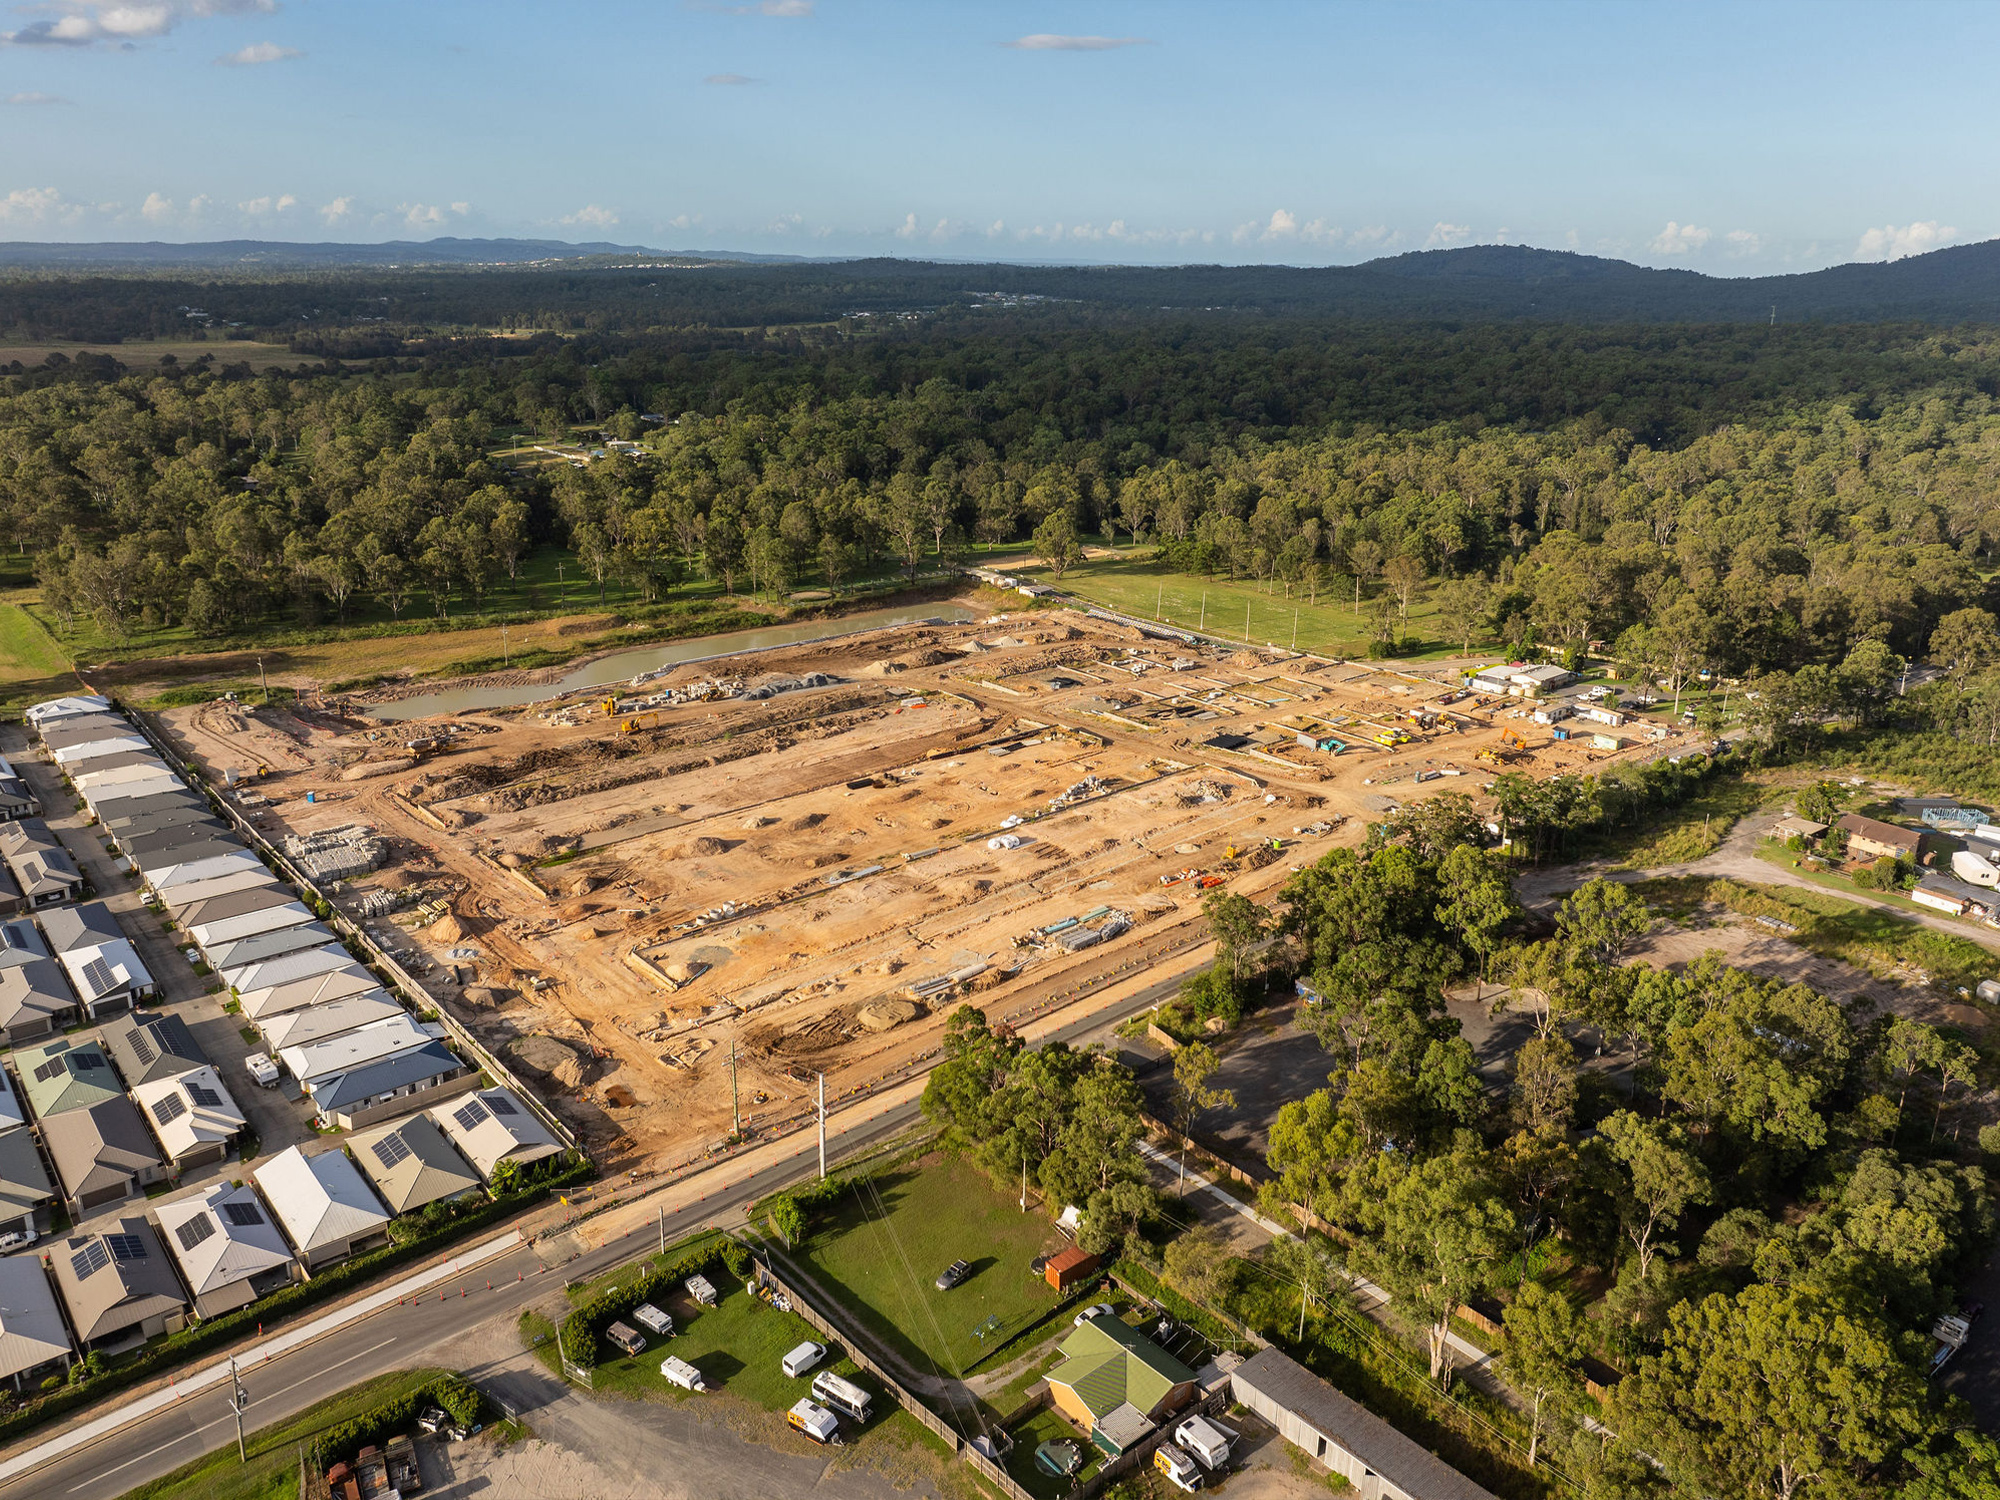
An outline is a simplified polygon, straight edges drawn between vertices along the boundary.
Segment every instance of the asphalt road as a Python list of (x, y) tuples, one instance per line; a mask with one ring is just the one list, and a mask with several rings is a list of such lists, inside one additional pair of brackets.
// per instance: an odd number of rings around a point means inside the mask
[[(541, 1253), (527, 1247), (501, 1255), (464, 1278), (465, 1296), (452, 1289), (411, 1305), (386, 1308), (309, 1345), (246, 1369), (243, 1378), (251, 1397), (245, 1430), (274, 1425), (334, 1393), (380, 1373), (423, 1365), (426, 1351), (494, 1318), (511, 1318), (556, 1290), (560, 1278), (591, 1278), (655, 1249), (651, 1235), (637, 1234), (599, 1248), (545, 1274), (540, 1271)], [(234, 1422), (223, 1390), (211, 1390), (109, 1435), (0, 1487), (0, 1500), (111, 1500), (202, 1455), (234, 1443)], [(668, 1239), (679, 1238), (814, 1171), (812, 1152), (760, 1171), (665, 1219)], [(841, 1130), (829, 1120), (829, 1154), (845, 1158), (916, 1123), (921, 1112), (913, 1102)], [(1148, 987), (1114, 1008), (1057, 1029), (1050, 1038), (1072, 1042), (1094, 1040), (1119, 1022), (1177, 989), (1185, 975)]]

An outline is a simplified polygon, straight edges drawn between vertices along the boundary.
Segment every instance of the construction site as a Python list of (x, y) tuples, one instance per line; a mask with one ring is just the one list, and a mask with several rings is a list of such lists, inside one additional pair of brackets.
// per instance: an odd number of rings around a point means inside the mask
[(364, 698), (311, 698), (273, 709), (228, 701), (166, 711), (160, 720), (275, 842), (285, 843), (463, 1021), (534, 1080), (609, 1165), (664, 1166), (805, 1116), (823, 1084), (829, 1103), (925, 1065), (957, 1005), (980, 1005), (996, 1023), (1056, 1004), (1100, 1005), (1115, 985), (1174, 978), (1206, 957), (1203, 897), (1224, 888), (1268, 902), (1289, 875), (1407, 801), (1451, 788), (1479, 796), (1497, 766), (1550, 776), (1674, 748), (1602, 735), (1556, 738), (1520, 700), (1472, 694), (1457, 670), (1406, 671), (1196, 642), (1071, 609), (903, 626), (646, 671), (626, 683), (550, 698), (387, 721)]

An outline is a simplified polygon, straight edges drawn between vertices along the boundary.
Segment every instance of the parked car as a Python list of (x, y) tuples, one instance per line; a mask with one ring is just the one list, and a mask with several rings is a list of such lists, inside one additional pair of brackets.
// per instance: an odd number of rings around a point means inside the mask
[(649, 1303), (642, 1303), (633, 1310), (632, 1317), (639, 1323), (654, 1333), (664, 1337), (674, 1336), (675, 1328), (671, 1315)]
[(811, 1370), (825, 1357), (826, 1349), (824, 1345), (810, 1341), (800, 1344), (787, 1353), (780, 1365), (786, 1376), (796, 1378)]
[(935, 1288), (941, 1292), (951, 1290), (963, 1282), (970, 1273), (969, 1263), (963, 1259), (959, 1259), (950, 1264), (936, 1279)]
[(639, 1332), (621, 1321), (614, 1321), (606, 1330), (606, 1336), (612, 1343), (629, 1356), (635, 1356), (643, 1352), (646, 1347), (646, 1340)]
[(1112, 1304), (1092, 1304), (1079, 1313), (1073, 1320), (1073, 1326), (1080, 1327), (1086, 1322), (1102, 1316), (1111, 1315), (1114, 1311)]

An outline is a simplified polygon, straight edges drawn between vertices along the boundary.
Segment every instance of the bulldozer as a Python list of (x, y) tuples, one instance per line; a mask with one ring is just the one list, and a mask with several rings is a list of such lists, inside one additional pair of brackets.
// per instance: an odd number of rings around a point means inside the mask
[(655, 711), (629, 716), (620, 723), (618, 731), (619, 735), (631, 735), (657, 722), (659, 714)]

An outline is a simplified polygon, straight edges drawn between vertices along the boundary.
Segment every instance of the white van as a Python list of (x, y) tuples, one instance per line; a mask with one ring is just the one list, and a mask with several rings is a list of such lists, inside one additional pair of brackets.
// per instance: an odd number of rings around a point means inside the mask
[(1164, 1443), (1155, 1449), (1153, 1467), (1178, 1489), (1191, 1493), (1201, 1489), (1204, 1473), (1187, 1454), (1171, 1443)]
[(707, 1390), (703, 1376), (695, 1366), (674, 1356), (668, 1356), (661, 1362), (660, 1371), (662, 1377), (675, 1386), (694, 1392), (703, 1392)]
[(807, 1340), (786, 1353), (781, 1363), (782, 1372), (787, 1376), (795, 1378), (804, 1374), (820, 1362), (826, 1354), (825, 1346)]
[(801, 1400), (787, 1411), (787, 1422), (791, 1427), (816, 1442), (824, 1444), (839, 1443), (839, 1427), (832, 1413), (808, 1400)]
[(868, 1422), (871, 1412), (871, 1395), (858, 1385), (836, 1374), (829, 1369), (816, 1375), (811, 1384), (812, 1397), (829, 1408), (859, 1423)]
[(1218, 1471), (1227, 1467), (1230, 1456), (1230, 1436), (1202, 1417), (1194, 1415), (1181, 1423), (1172, 1434), (1174, 1443), (1192, 1455), (1209, 1471)]

